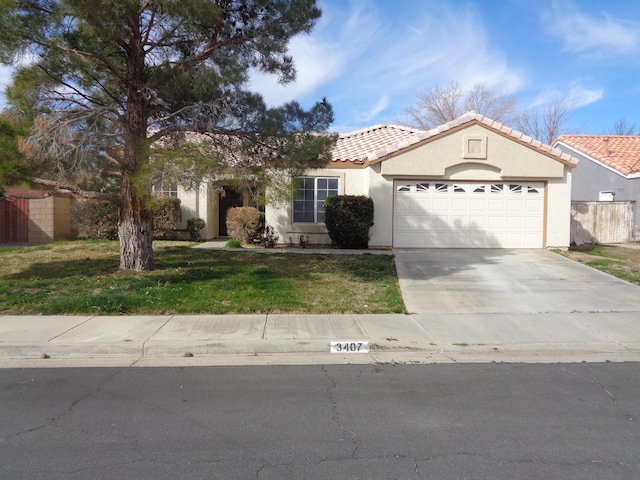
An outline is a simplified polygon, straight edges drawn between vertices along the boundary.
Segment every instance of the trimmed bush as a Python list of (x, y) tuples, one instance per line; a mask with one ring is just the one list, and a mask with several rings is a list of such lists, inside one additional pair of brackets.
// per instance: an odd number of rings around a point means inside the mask
[(327, 197), (324, 202), (325, 214), (325, 223), (333, 245), (343, 248), (351, 249), (360, 248), (368, 248), (368, 244), (370, 236), (369, 231), (371, 226), (373, 226), (374, 210), (373, 200), (365, 196), (359, 196), (340, 195)]
[(234, 239), (238, 240), (243, 246), (251, 243), (253, 238), (259, 230), (261, 225), (261, 219), (260, 212), (254, 207), (235, 207), (228, 210), (226, 219), (227, 233)]
[(149, 205), (153, 213), (154, 235), (154, 239), (167, 239), (175, 229), (176, 225), (181, 213), (181, 201), (176, 197), (164, 195), (153, 197)]
[(190, 240), (198, 242), (202, 241), (202, 237), (200, 231), (205, 228), (206, 222), (200, 218), (194, 217), (187, 220), (187, 230), (190, 236)]
[(82, 239), (103, 239), (114, 240), (118, 238), (118, 230), (119, 214), (117, 206), (111, 202), (101, 201), (92, 201), (86, 200), (75, 203), (70, 209), (70, 213), (72, 224), (78, 233), (78, 237)]
[[(75, 203), (70, 210), (71, 221), (74, 227), (78, 232), (78, 237), (84, 239), (101, 239), (116, 240), (118, 236), (119, 213), (116, 205), (110, 202), (85, 200)], [(174, 230), (180, 214), (180, 200), (176, 197), (163, 196), (152, 198), (151, 204), (154, 220), (154, 239), (167, 238)]]

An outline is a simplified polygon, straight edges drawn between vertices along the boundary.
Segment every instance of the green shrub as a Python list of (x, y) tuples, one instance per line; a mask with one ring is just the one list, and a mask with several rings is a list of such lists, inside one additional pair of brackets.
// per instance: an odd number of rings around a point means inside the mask
[(82, 239), (103, 239), (114, 240), (118, 238), (118, 229), (119, 215), (118, 208), (114, 203), (103, 201), (94, 201), (84, 200), (76, 203), (71, 207), (70, 212), (71, 220), (74, 227), (78, 233), (78, 237)]
[(250, 244), (253, 238), (259, 230), (261, 225), (261, 221), (260, 212), (254, 207), (236, 207), (228, 210), (226, 220), (227, 232), (232, 238), (237, 240), (243, 245)]
[(175, 231), (176, 225), (181, 213), (181, 202), (179, 198), (171, 196), (162, 195), (153, 197), (150, 203), (150, 207), (153, 213), (154, 235), (154, 239), (165, 239), (170, 237), (171, 233)]
[[(70, 210), (70, 214), (73, 226), (78, 232), (78, 237), (85, 239), (103, 239), (114, 240), (118, 238), (119, 211), (117, 206), (111, 202), (86, 200), (75, 203)], [(163, 196), (153, 198), (150, 205), (153, 213), (154, 221), (154, 238), (166, 238), (174, 230), (180, 214), (180, 200), (176, 197)]]
[(242, 247), (241, 243), (237, 240), (235, 239), (231, 239), (227, 241), (225, 245), (226, 248), (240, 248)]
[(371, 198), (364, 196), (357, 196), (340, 195), (327, 197), (324, 202), (325, 214), (325, 223), (333, 245), (343, 248), (367, 248), (369, 240), (369, 229), (374, 223), (374, 206)]
[(198, 242), (202, 241), (201, 230), (205, 228), (206, 222), (202, 219), (197, 217), (193, 217), (187, 220), (187, 230), (190, 236), (190, 240)]

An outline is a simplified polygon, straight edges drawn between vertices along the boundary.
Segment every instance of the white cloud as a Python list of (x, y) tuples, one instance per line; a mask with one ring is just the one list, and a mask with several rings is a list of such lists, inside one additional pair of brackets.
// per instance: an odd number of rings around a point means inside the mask
[(291, 100), (298, 100), (316, 91), (322, 86), (339, 77), (349, 70), (351, 61), (365, 50), (369, 39), (367, 32), (372, 32), (371, 23), (376, 21), (366, 11), (363, 6), (355, 6), (346, 18), (342, 8), (334, 10), (323, 7), (323, 15), (310, 35), (301, 35), (293, 38), (289, 44), (289, 54), (294, 58), (297, 74), (296, 81), (285, 85), (279, 84), (275, 76), (254, 72), (249, 85), (251, 89), (260, 92), (268, 105), (278, 105)]
[(387, 109), (390, 103), (390, 99), (387, 95), (383, 95), (378, 101), (378, 102), (369, 109), (365, 111), (359, 112), (355, 114), (357, 118), (360, 122), (367, 123), (373, 122), (379, 114)]
[(572, 82), (567, 89), (563, 90), (551, 87), (545, 89), (540, 92), (527, 108), (541, 108), (554, 103), (561, 99), (565, 100), (568, 106), (573, 110), (590, 105), (597, 102), (602, 99), (604, 92), (604, 88), (590, 88), (578, 82)]
[(544, 15), (543, 18), (548, 27), (550, 34), (561, 39), (566, 50), (574, 52), (600, 55), (623, 54), (633, 52), (640, 47), (640, 34), (638, 30), (638, 25), (630, 25), (626, 21), (612, 18), (604, 13), (597, 15), (589, 15), (579, 10), (574, 4), (565, 1), (561, 2), (555, 1), (548, 15)]
[(294, 85), (278, 86), (275, 79), (255, 75), (250, 87), (262, 93), (267, 103), (272, 105), (295, 99), (317, 100), (323, 95), (344, 114), (351, 115), (354, 129), (381, 118), (392, 122), (417, 95), (422, 90), (436, 83), (445, 84), (455, 80), (465, 88), (479, 82), (500, 93), (513, 93), (524, 84), (522, 73), (510, 67), (502, 50), (490, 47), (489, 36), (475, 11), (445, 4), (410, 4), (412, 15), (402, 23), (390, 15), (394, 8), (387, 5), (383, 10), (375, 3), (340, 2), (327, 0), (322, 6), (323, 16), (310, 36), (294, 38), (289, 47), (297, 66), (298, 78)]
[(600, 88), (593, 89), (577, 83), (570, 86), (567, 96), (569, 103), (575, 108), (579, 108), (598, 102), (604, 96), (604, 90)]

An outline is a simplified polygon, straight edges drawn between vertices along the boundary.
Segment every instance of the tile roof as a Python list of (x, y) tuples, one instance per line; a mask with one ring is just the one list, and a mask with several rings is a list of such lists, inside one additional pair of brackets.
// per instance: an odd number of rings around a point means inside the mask
[(600, 135), (562, 135), (556, 140), (556, 144), (561, 143), (574, 150), (613, 169), (626, 176), (640, 174), (640, 136)]
[(559, 150), (534, 139), (480, 114), (470, 111), (460, 117), (428, 131), (393, 125), (380, 125), (340, 135), (332, 154), (332, 162), (349, 162), (357, 164), (375, 161), (406, 148), (442, 134), (457, 127), (467, 124), (480, 124), (499, 133), (512, 138), (520, 143), (530, 146), (555, 159), (571, 166), (575, 166), (578, 162), (574, 157)]
[(418, 135), (425, 132), (424, 131), (407, 127), (389, 124), (382, 124), (352, 132), (346, 133), (340, 135), (332, 152), (332, 161), (337, 162), (341, 162), (364, 163), (365, 160), (373, 160), (392, 152), (404, 146), (408, 146), (419, 141)]

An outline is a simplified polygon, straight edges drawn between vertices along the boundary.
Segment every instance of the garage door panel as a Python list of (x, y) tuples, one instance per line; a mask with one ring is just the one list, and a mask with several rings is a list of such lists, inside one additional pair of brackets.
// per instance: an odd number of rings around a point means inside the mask
[(469, 225), (471, 229), (480, 231), (484, 232), (488, 230), (488, 218), (485, 216), (473, 216), (473, 215), (469, 217)]
[(471, 198), (470, 201), (469, 206), (469, 210), (472, 212), (486, 212), (486, 211), (488, 207), (488, 202), (486, 199), (482, 198)]
[(540, 227), (540, 225), (539, 218), (535, 217), (526, 217), (524, 218), (524, 222), (523, 229), (527, 232), (535, 232), (537, 233)]
[(533, 199), (527, 199), (525, 202), (525, 206), (524, 210), (529, 213), (536, 213), (541, 214), (543, 210), (543, 204), (540, 198), (535, 198)]
[(523, 218), (521, 217), (508, 216), (506, 219), (506, 227), (507, 231), (509, 231), (518, 230), (518, 231), (522, 230), (524, 223)]
[(450, 201), (448, 197), (444, 197), (446, 198), (437, 198), (433, 199), (432, 207), (431, 211), (436, 212), (447, 212), (449, 209)]
[(459, 182), (440, 182), (419, 181), (403, 183), (401, 187), (397, 186), (394, 213), (394, 247), (465, 248), (539, 248), (543, 246), (544, 188), (543, 183), (511, 182), (507, 183)]
[(489, 202), (488, 212), (497, 212), (501, 214), (505, 211), (506, 207), (505, 206), (505, 200), (503, 199), (490, 199)]

